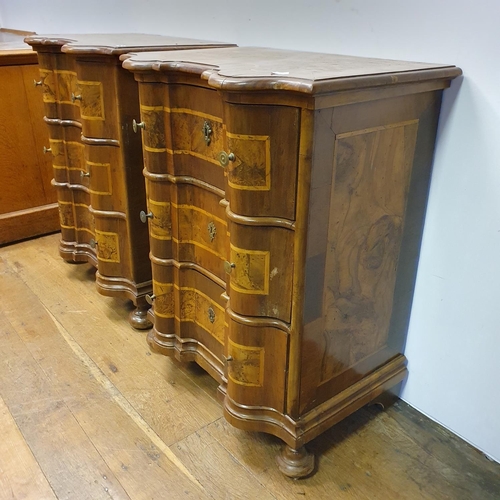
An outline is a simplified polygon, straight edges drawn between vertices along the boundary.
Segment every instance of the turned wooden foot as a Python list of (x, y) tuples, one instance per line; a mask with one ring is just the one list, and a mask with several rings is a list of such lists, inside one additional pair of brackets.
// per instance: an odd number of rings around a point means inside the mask
[(136, 329), (140, 330), (144, 330), (152, 328), (152, 322), (148, 319), (147, 314), (150, 307), (149, 305), (144, 305), (140, 304), (129, 314), (129, 321), (130, 325)]
[(383, 393), (369, 404), (371, 406), (378, 406), (380, 409), (385, 410), (389, 408), (391, 406), (398, 400), (397, 396), (391, 393)]
[(304, 446), (296, 450), (287, 445), (285, 445), (282, 450), (281, 454), (276, 457), (276, 461), (279, 469), (283, 474), (293, 479), (297, 479), (305, 477), (311, 474), (314, 469), (314, 455), (308, 452)]

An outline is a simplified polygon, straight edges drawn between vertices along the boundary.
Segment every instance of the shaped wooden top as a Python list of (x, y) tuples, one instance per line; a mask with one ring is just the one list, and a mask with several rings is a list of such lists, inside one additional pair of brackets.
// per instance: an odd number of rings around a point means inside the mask
[(32, 32), (26, 32), (1, 28), (0, 31), (0, 66), (6, 65), (29, 64), (37, 64), (37, 56), (35, 52), (23, 42), (25, 36), (34, 33)]
[(120, 55), (129, 52), (137, 52), (149, 50), (172, 50), (189, 49), (193, 47), (226, 47), (235, 45), (227, 43), (169, 36), (131, 33), (122, 34), (61, 34), (33, 35), (25, 38), (26, 43), (33, 46), (38, 45), (60, 47), (62, 52), (80, 54)]
[(231, 47), (214, 50), (198, 50), (171, 52), (151, 52), (139, 54), (129, 54), (122, 56), (123, 65), (126, 69), (139, 72), (152, 71), (169, 72), (176, 71), (200, 74), (212, 87), (229, 90), (289, 90), (312, 94), (329, 91), (440, 79), (450, 80), (461, 74), (461, 70), (452, 65), (421, 63), (350, 56), (252, 47)]

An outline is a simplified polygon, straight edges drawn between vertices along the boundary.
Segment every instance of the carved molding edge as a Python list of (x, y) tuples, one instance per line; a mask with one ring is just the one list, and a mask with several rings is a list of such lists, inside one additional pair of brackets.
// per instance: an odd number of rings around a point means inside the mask
[(161, 333), (155, 327), (148, 333), (147, 340), (150, 347), (153, 351), (175, 358), (180, 362), (194, 361), (210, 374), (210, 376), (220, 383), (224, 382), (224, 366), (221, 360), (214, 356), (212, 352), (195, 339), (180, 339), (174, 334), (167, 334)]
[(403, 380), (407, 374), (405, 355), (400, 354), (347, 389), (296, 419), (282, 413), (272, 408), (242, 405), (234, 401), (226, 394), (224, 401), (224, 414), (229, 423), (243, 430), (267, 432), (278, 437), (291, 447), (296, 449), (306, 444), (320, 434), (347, 416), (368, 403), (380, 394)]
[(103, 276), (97, 270), (96, 275), (96, 285), (99, 293), (106, 296), (112, 296), (123, 295), (137, 305), (137, 300), (140, 299), (146, 295), (152, 293), (152, 281), (150, 280), (138, 284), (124, 277), (115, 277)]
[(87, 262), (97, 268), (98, 263), (96, 255), (95, 250), (91, 248), (89, 244), (78, 243), (74, 241), (70, 241), (60, 240), (59, 247), (59, 253), (62, 258), (66, 261), (71, 262)]

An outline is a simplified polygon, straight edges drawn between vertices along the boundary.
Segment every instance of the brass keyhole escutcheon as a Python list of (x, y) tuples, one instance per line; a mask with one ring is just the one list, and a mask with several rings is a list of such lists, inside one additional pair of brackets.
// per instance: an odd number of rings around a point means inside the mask
[(137, 133), (138, 129), (143, 129), (143, 131), (146, 127), (144, 126), (146, 125), (145, 122), (141, 121), (142, 122), (137, 122), (134, 118), (132, 121), (132, 126), (134, 133)]
[(151, 212), (147, 213), (143, 211), (141, 211), (140, 214), (140, 219), (142, 223), (146, 223), (148, 219), (148, 218), (153, 219), (154, 218), (154, 214)]
[(231, 274), (232, 270), (237, 266), (233, 263), (231, 263), (227, 261), (225, 261), (224, 264), (224, 269), (227, 274)]
[(215, 322), (216, 316), (214, 309), (210, 306), (208, 310), (208, 318), (210, 322), (211, 323), (213, 324)]
[(210, 240), (210, 242), (213, 242), (216, 236), (216, 231), (217, 233), (216, 227), (213, 221), (210, 221), (207, 227), (208, 232)]
[(150, 294), (152, 295), (147, 294), (145, 297), (146, 302), (150, 305), (153, 305), (153, 303), (156, 297), (155, 294)]
[(229, 154), (224, 151), (223, 151), (218, 154), (218, 159), (222, 167), (226, 167), (229, 163), (235, 161), (236, 157), (235, 157), (234, 153), (229, 153)]
[(204, 138), (204, 140), (207, 146), (209, 146), (211, 142), (211, 136), (213, 132), (211, 126), (209, 122), (205, 120), (203, 126), (202, 130)]

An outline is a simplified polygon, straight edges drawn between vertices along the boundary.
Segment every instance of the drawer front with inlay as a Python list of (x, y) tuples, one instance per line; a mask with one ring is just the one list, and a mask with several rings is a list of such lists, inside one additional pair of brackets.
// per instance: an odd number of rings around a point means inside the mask
[(172, 185), (167, 182), (156, 182), (146, 180), (146, 196), (147, 198), (145, 210), (141, 213), (143, 222), (148, 224), (149, 236), (151, 253), (156, 257), (164, 259), (173, 259), (172, 240), (172, 208), (171, 197)]
[(68, 242), (76, 242), (77, 240), (76, 232), (75, 215), (73, 203), (73, 194), (71, 190), (64, 186), (65, 187), (57, 187), (57, 193), (59, 216), (61, 231), (61, 240)]
[[(117, 90), (113, 76), (114, 67), (109, 64), (83, 61), (79, 60), (77, 64), (77, 75), (76, 88), (74, 92), (74, 101), (78, 105), (82, 124), (82, 134), (89, 138), (101, 138), (119, 140), (120, 130), (118, 120), (118, 110), (116, 104), (116, 96)], [(134, 95), (129, 97), (133, 99)]]
[(89, 244), (95, 236), (95, 224), (93, 216), (89, 213), (90, 199), (89, 194), (85, 191), (81, 189), (71, 189), (75, 228), (76, 232), (76, 240), (78, 243)]
[(158, 83), (139, 83), (140, 111), (140, 118), (138, 117), (136, 121), (136, 133), (142, 133), (142, 141), (144, 161), (144, 165), (147, 171), (155, 173), (167, 173), (167, 154), (165, 123), (164, 103), (165, 85)]
[(68, 120), (79, 121), (79, 111), (73, 98), (76, 88), (76, 82), (77, 78), (74, 60), (65, 54), (57, 53), (38, 53), (40, 69), (40, 79), (46, 116), (49, 118), (58, 118), (64, 120)]
[(125, 220), (116, 218), (106, 217), (95, 213), (95, 233), (94, 242), (98, 263), (99, 272), (102, 276), (115, 277), (130, 276), (130, 259), (127, 242), (127, 233)]
[(162, 334), (175, 334), (179, 351), (188, 351), (195, 348), (193, 341), (201, 344), (220, 360), (222, 360), (226, 330), (224, 289), (208, 278), (194, 270), (160, 265), (153, 263), (153, 297), (155, 321), (155, 329)]
[(261, 316), (277, 318), (285, 322), (290, 322), (292, 291), (293, 263), (292, 261), (294, 232), (287, 229), (272, 227), (254, 227), (231, 223), (229, 228), (231, 233), (230, 256), (225, 266), (229, 281), (229, 293), (231, 300), (231, 308), (239, 314), (251, 316)]
[(49, 126), (50, 136), (49, 141), (54, 171), (54, 177), (57, 182), (66, 182), (72, 186), (81, 186), (88, 187), (88, 180), (82, 175), (85, 171), (84, 145), (80, 141), (81, 130), (77, 127), (69, 126), (65, 127)]
[(180, 262), (191, 262), (201, 267), (225, 282), (224, 262), (228, 257), (228, 232), (224, 208), (220, 203), (221, 199), (219, 195), (197, 186), (189, 184), (173, 184), (166, 182), (158, 182), (148, 181), (147, 187), (148, 195), (148, 211), (150, 242), (153, 255), (162, 258), (173, 258)]
[(43, 150), (45, 154), (50, 155), (53, 169), (53, 177), (55, 181), (60, 184), (68, 184), (69, 182), (65, 148), (64, 149), (65, 132), (64, 127), (57, 125), (48, 125), (49, 139), (48, 145)]
[(225, 103), (225, 124), (227, 128), (223, 150), (219, 158), (227, 173), (227, 196), (232, 211), (238, 214), (252, 216), (267, 216), (283, 218), (290, 220), (295, 220), (295, 190), (298, 160), (298, 136), (300, 112), (296, 108), (277, 106), (257, 106), (226, 104)]
[(143, 128), (143, 147), (146, 167), (150, 172), (192, 177), (200, 180), (224, 190), (224, 173), (217, 156), (223, 148), (224, 132), (221, 101), (213, 90), (175, 85), (169, 85), (163, 93), (158, 92), (153, 84), (141, 84), (141, 117)]
[(255, 406), (273, 408), (283, 413), (285, 407), (285, 382), (288, 336), (286, 332), (271, 326), (266, 326), (257, 321), (253, 326), (250, 319), (245, 325), (240, 323), (229, 317), (228, 324), (228, 336), (226, 349), (227, 369), (227, 395), (236, 403), (240, 403), (248, 407)]
[(119, 148), (111, 146), (92, 146), (86, 145), (84, 167), (85, 171), (84, 175), (87, 181), (92, 203), (92, 207), (98, 210), (111, 211), (119, 211), (124, 212), (127, 208), (127, 197), (125, 194), (125, 183), (124, 174), (121, 170), (121, 157)]

